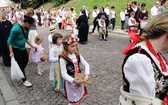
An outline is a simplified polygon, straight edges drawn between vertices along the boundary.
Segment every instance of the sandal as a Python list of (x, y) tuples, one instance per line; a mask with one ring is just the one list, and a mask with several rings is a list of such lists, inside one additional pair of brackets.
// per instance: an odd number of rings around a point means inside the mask
[(55, 92), (59, 92), (60, 91), (57, 87), (53, 89)]

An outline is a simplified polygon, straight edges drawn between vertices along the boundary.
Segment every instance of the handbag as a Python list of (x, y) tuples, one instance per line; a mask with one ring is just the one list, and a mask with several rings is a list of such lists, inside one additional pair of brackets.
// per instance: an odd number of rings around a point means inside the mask
[(15, 59), (13, 56), (11, 59), (11, 79), (14, 80), (19, 80), (25, 78), (20, 68), (15, 60)]
[[(75, 72), (75, 78), (80, 79), (78, 80), (83, 80), (84, 76), (84, 74)], [(81, 82), (81, 85), (86, 86), (91, 85), (92, 81), (90, 78), (88, 80), (83, 82), (82, 84)]]
[(144, 29), (148, 22), (146, 20), (142, 20), (140, 23), (141, 30), (142, 29)]
[(40, 59), (42, 60), (40, 61), (45, 61), (49, 58), (48, 57), (47, 55), (43, 55)]

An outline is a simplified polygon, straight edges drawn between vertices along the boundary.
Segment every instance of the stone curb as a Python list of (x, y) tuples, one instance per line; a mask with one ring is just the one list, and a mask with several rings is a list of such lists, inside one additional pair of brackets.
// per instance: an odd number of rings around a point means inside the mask
[(124, 35), (128, 36), (128, 33), (125, 33), (113, 31), (108, 33), (120, 35)]
[(16, 100), (16, 96), (15, 96), (13, 91), (7, 81), (5, 76), (4, 75), (2, 71), (3, 66), (1, 64), (0, 73), (0, 105), (20, 105), (17, 99)]
[[(120, 35), (124, 35), (128, 36), (128, 33), (124, 32), (121, 30), (119, 29), (121, 29), (120, 26), (116, 26), (114, 31), (111, 31), (111, 29), (108, 29), (108, 33)], [(91, 25), (89, 28), (89, 32), (92, 31), (93, 26)]]

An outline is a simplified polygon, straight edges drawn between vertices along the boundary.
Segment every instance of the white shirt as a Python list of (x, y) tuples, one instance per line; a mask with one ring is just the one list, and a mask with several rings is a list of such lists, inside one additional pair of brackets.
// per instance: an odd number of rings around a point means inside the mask
[(92, 15), (93, 19), (96, 18), (96, 17), (98, 13), (94, 11), (93, 10)]
[(108, 8), (104, 8), (106, 9), (104, 10), (107, 15), (109, 15), (110, 11)]
[(157, 15), (158, 13), (158, 8), (155, 7), (157, 6), (153, 6), (151, 9), (151, 17), (153, 17)]
[(112, 18), (116, 18), (116, 14), (115, 11), (111, 10), (109, 14), (109, 18), (112, 19)]
[(57, 12), (59, 16), (62, 16), (62, 10), (60, 9), (58, 9)]
[(101, 19), (98, 20), (98, 24), (102, 29), (103, 26), (106, 27), (105, 20), (102, 25)]
[[(153, 68), (151, 62), (151, 61), (147, 56), (142, 54), (137, 53), (132, 55), (131, 55), (126, 62), (123, 69), (124, 69), (124, 74), (126, 78), (129, 82), (130, 84), (130, 88), (129, 86), (130, 93), (137, 94), (137, 95), (141, 95), (149, 97), (155, 97), (156, 90), (155, 92), (156, 81), (155, 81)], [(135, 45), (137, 46), (141, 46), (141, 48), (142, 48), (149, 53), (152, 58), (159, 68), (161, 70), (160, 64), (156, 57), (150, 52), (146, 46), (139, 44)], [(168, 76), (168, 72), (164, 73), (162, 72), (163, 74)], [(168, 65), (167, 68), (168, 70)]]
[(123, 22), (125, 19), (125, 13), (121, 11), (120, 13), (120, 17)]
[(49, 51), (51, 49), (53, 44), (52, 43), (52, 36), (54, 35), (50, 34), (48, 36), (49, 47)]
[(60, 16), (56, 16), (56, 20), (57, 24), (62, 22), (62, 20)]
[[(73, 78), (67, 74), (66, 63), (64, 59), (60, 58), (60, 65), (62, 77), (65, 78), (63, 79), (71, 83), (73, 83), (74, 79), (75, 78)], [(81, 55), (80, 56), (80, 61), (85, 68), (85, 74), (90, 74), (90, 66), (89, 65)], [(76, 55), (74, 54), (68, 54), (68, 57), (73, 61), (71, 62), (76, 62), (77, 60)]]
[(136, 22), (135, 18), (130, 17), (128, 20), (128, 25), (130, 26), (134, 26)]
[(49, 61), (52, 62), (57, 62), (59, 58), (58, 58), (60, 54), (61, 54), (63, 50), (63, 46), (62, 45), (58, 46), (54, 44), (50, 50), (49, 51)]
[(134, 11), (135, 13), (138, 9), (138, 7), (132, 8)]

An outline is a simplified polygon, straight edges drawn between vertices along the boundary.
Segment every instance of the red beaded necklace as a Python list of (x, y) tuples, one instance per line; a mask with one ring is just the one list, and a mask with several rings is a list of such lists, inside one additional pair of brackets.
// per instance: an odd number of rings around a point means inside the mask
[(160, 63), (160, 64), (162, 71), (162, 72), (166, 72), (167, 70), (166, 71), (166, 66), (161, 55), (156, 53), (154, 49), (153, 48), (153, 47), (149, 41), (150, 40), (147, 40), (145, 41), (147, 46), (149, 50), (157, 59)]

